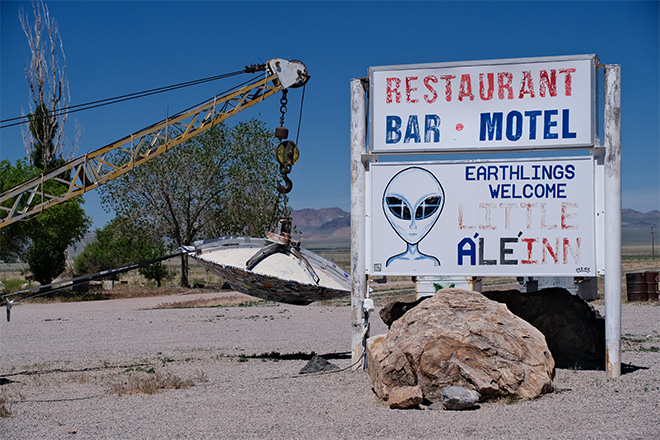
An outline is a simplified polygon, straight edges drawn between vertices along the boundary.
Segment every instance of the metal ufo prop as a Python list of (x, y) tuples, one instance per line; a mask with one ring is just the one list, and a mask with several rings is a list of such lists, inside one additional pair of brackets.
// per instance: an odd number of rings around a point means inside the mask
[(281, 245), (263, 238), (241, 237), (231, 237), (203, 241), (185, 249), (206, 268), (226, 281), (236, 291), (266, 300), (297, 305), (307, 305), (316, 301), (330, 300), (350, 295), (351, 283), (349, 275), (340, 267), (331, 261), (309, 250)]

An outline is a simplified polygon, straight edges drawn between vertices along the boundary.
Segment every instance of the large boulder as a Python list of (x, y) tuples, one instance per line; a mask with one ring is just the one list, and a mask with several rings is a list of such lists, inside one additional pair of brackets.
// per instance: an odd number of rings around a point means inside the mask
[(531, 325), (513, 314), (503, 305), (488, 299), (479, 293), (457, 289), (443, 289), (408, 312), (393, 323), (388, 334), (371, 337), (368, 344), (368, 371), (376, 394), (387, 401), (393, 388), (419, 385), (426, 400), (436, 402), (442, 400), (442, 389), (452, 385), (457, 385), (477, 391), (484, 399), (496, 396), (516, 395), (523, 398), (532, 398), (552, 390), (552, 379), (554, 375), (554, 362), (542, 334)]
[(534, 292), (522, 293), (516, 290), (483, 292), (490, 299), (505, 304), (510, 311), (531, 324), (542, 332), (558, 368), (576, 367), (588, 369), (594, 369), (603, 368), (605, 364), (605, 319), (587, 303), (577, 296), (562, 288), (548, 288)]

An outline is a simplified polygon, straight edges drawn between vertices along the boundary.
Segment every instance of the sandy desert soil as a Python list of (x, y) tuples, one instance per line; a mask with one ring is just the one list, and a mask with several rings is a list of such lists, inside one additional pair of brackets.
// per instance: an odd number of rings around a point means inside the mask
[[(163, 309), (158, 304), (227, 295), (223, 293), (202, 294), (91, 302), (15, 305), (10, 322), (0, 321), (0, 380), (7, 383), (0, 385), (0, 407), (6, 417), (0, 418), (1, 439), (159, 439), (176, 438), (209, 439), (223, 438), (406, 439), (474, 438), (485, 439), (529, 438), (538, 439), (647, 439), (660, 438), (660, 308), (658, 304), (623, 304), (622, 316), (624, 373), (620, 379), (607, 379), (603, 371), (557, 370), (554, 393), (529, 401), (505, 399), (486, 403), (472, 411), (391, 410), (373, 394), (366, 372), (348, 370), (330, 374), (298, 375), (307, 361), (303, 355), (313, 352), (330, 356), (330, 361), (341, 368), (350, 366), (350, 307), (314, 305), (305, 307), (270, 304), (231, 307)], [(375, 313), (371, 316), (372, 334), (385, 332), (385, 326)]]

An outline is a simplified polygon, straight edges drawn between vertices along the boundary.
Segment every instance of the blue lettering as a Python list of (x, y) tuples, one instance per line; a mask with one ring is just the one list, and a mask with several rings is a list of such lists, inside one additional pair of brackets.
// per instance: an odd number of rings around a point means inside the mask
[(558, 139), (558, 134), (551, 132), (552, 128), (557, 126), (557, 121), (552, 119), (552, 117), (558, 115), (558, 110), (545, 110), (544, 115), (544, 139)]
[(566, 164), (565, 174), (565, 178), (570, 180), (574, 178), (575, 176), (575, 166), (572, 164), (568, 164), (567, 166)]
[(530, 140), (534, 140), (536, 139), (537, 117), (541, 115), (542, 111), (538, 110), (535, 110), (531, 111), (527, 111), (525, 112), (525, 116), (529, 117), (530, 128), (529, 137)]
[(414, 140), (415, 144), (421, 142), (420, 133), (417, 115), (410, 115), (408, 122), (406, 132), (404, 139), (404, 143), (410, 142), (410, 140)]
[(439, 128), (441, 121), (440, 117), (434, 114), (430, 114), (425, 116), (425, 143), (435, 142), (436, 143), (440, 141), (440, 132)]
[(473, 174), (475, 166), (466, 166), (465, 171), (465, 180), (476, 180)]
[(386, 116), (386, 143), (398, 143), (401, 139), (401, 134), (400, 130), (401, 126), (401, 118), (397, 116)]
[(574, 132), (570, 132), (569, 123), (569, 109), (563, 109), (562, 114), (562, 137), (566, 139), (567, 138), (576, 138), (576, 133)]
[(486, 141), (486, 134), (488, 134), (488, 140), (502, 140), (503, 112), (496, 112), (491, 115), (490, 113), (481, 113), (480, 136), (480, 141)]
[(507, 118), (506, 136), (508, 140), (513, 141), (519, 140), (522, 135), (523, 124), (522, 115), (520, 112), (514, 110), (508, 113)]
[(479, 166), (477, 169), (477, 180), (486, 180), (486, 167), (482, 166)]
[(499, 184), (494, 187), (492, 186), (494, 185), (489, 184), (490, 194), (491, 192), (491, 198), (499, 198), (500, 187), (501, 185)]
[(566, 184), (564, 183), (561, 183), (557, 184), (557, 198), (566, 198), (565, 189), (566, 188)]
[[(459, 242), (458, 247), (458, 265), (462, 266), (464, 261), (464, 257), (470, 257), (470, 265), (475, 266), (476, 262), (475, 242), (469, 236)], [(475, 239), (478, 235), (478, 232), (474, 236)]]

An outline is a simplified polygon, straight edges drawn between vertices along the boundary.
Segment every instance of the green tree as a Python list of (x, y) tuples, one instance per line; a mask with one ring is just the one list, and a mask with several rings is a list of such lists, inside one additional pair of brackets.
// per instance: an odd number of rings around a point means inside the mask
[[(26, 227), (26, 222), (15, 222), (10, 225), (0, 229), (0, 260), (14, 260), (23, 258), (29, 244), (28, 230)], [(19, 160), (13, 165), (8, 159), (0, 161), (0, 193), (7, 191), (25, 181), (28, 180), (37, 174), (37, 170), (25, 160)], [(8, 212), (4, 209), (11, 209), (13, 201), (12, 199), (3, 206), (4, 210), (0, 210), (0, 218), (6, 217)], [(24, 208), (24, 205), (17, 207), (20, 209)]]
[[(163, 241), (154, 236), (149, 228), (142, 224), (123, 218), (117, 217), (101, 229), (96, 229), (96, 239), (86, 246), (83, 251), (75, 260), (75, 268), (77, 273), (82, 274), (96, 273), (105, 270), (117, 268), (158, 258), (166, 255), (167, 249)], [(169, 278), (170, 274), (169, 268), (160, 262), (137, 269), (147, 279), (154, 280), (160, 288), (162, 281)]]
[[(19, 221), (0, 229), (0, 259), (21, 259), (27, 263), (36, 280), (42, 284), (48, 284), (65, 269), (66, 253), (68, 247), (82, 238), (87, 231), (91, 222), (82, 207), (82, 198), (54, 206), (36, 216), (24, 221)], [(4, 192), (27, 180), (39, 175), (41, 170), (29, 164), (24, 160), (18, 160), (13, 166), (9, 160), (2, 160), (0, 164), (0, 192)], [(60, 186), (60, 191), (64, 192), (64, 188), (58, 183), (53, 183), (55, 191)], [(0, 211), (0, 215), (6, 215), (4, 211)]]
[[(180, 247), (192, 244), (195, 240), (228, 234), (261, 236), (276, 224), (278, 218), (286, 212), (285, 199), (276, 192), (278, 167), (274, 155), (274, 136), (262, 121), (250, 120), (231, 127), (221, 123), (185, 142), (163, 156), (143, 164), (121, 178), (111, 182), (101, 188), (102, 199), (108, 208), (113, 208), (120, 216), (138, 218), (152, 226), (156, 233)], [(181, 258), (181, 286), (188, 286), (188, 257), (184, 254)]]

